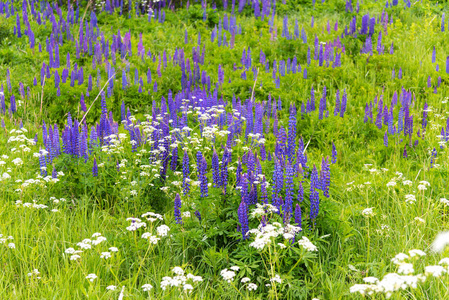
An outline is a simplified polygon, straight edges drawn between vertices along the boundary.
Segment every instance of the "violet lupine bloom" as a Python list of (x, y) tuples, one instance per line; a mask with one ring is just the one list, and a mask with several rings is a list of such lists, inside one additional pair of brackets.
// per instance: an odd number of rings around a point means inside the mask
[(311, 204), (310, 213), (310, 219), (314, 222), (315, 222), (317, 215), (318, 217), (319, 209), (319, 193), (313, 188), (312, 190), (311, 188), (310, 201), (310, 206)]
[(341, 91), (337, 90), (336, 95), (336, 102), (334, 112), (334, 116), (337, 116), (339, 114), (340, 108), (340, 92)]
[(87, 110), (87, 108), (84, 100), (84, 96), (85, 95), (81, 94), (80, 102), (81, 110), (84, 112), (88, 111)]
[(98, 168), (96, 158), (94, 158), (92, 171), (93, 177), (97, 177), (98, 175)]
[(240, 193), (241, 199), (247, 203), (248, 204), (252, 204), (248, 201), (250, 201), (248, 191), (248, 184), (249, 182), (246, 174), (243, 174), (241, 177), (240, 183), (239, 185), (240, 189)]
[(446, 73), (449, 74), (449, 56), (447, 56), (446, 63)]
[(383, 141), (384, 139), (384, 143), (385, 147), (388, 147), (388, 133), (389, 132), (385, 131), (384, 137)]
[(343, 118), (346, 111), (347, 103), (347, 96), (346, 89), (344, 89), (341, 103), (340, 113), (340, 117), (342, 117)]
[(427, 121), (428, 111), (427, 113), (428, 108), (428, 104), (426, 103), (425, 102), (423, 112), (422, 127), (424, 131), (427, 125)]
[(408, 157), (406, 148), (406, 144), (404, 147), (403, 156), (405, 158), (407, 158)]
[(219, 187), (221, 186), (220, 177), (219, 160), (218, 155), (214, 147), (214, 150), (212, 158), (212, 175), (213, 179), (214, 187)]
[(55, 179), (57, 178), (57, 172), (55, 167), (53, 167), (52, 174), (52, 178)]
[(174, 214), (176, 222), (176, 224), (182, 224), (181, 209), (181, 204), (182, 206), (181, 199), (178, 193), (177, 192), (174, 202)]
[(237, 186), (240, 182), (242, 174), (242, 169), (243, 171), (242, 166), (241, 159), (239, 159), (239, 160), (236, 171), (236, 184)]
[(436, 61), (436, 53), (435, 46), (433, 47), (432, 58), (432, 63), (435, 63)]
[(231, 153), (229, 152), (227, 148), (226, 147), (222, 158), (221, 171), (220, 180), (223, 191), (223, 194), (226, 194), (227, 190), (228, 176), (228, 164), (230, 160)]
[(322, 190), (325, 197), (329, 198), (330, 177), (330, 170), (328, 160), (328, 158), (326, 158), (326, 161), (323, 157), (322, 162), (321, 171), (320, 186), (321, 190)]
[(290, 163), (291, 162), (287, 162), (286, 171), (286, 185), (285, 183), (286, 188), (285, 193), (285, 201), (283, 207), (284, 218), (287, 214), (291, 215), (293, 207), (293, 187), (294, 189), (293, 178), (294, 174), (293, 173), (293, 169)]
[(333, 142), (332, 143), (332, 158), (331, 163), (334, 164), (337, 162), (337, 151), (335, 146)]
[(319, 118), (320, 120), (323, 119), (323, 112), (327, 109), (326, 100), (326, 86), (323, 87), (323, 92), (322, 96), (320, 100), (319, 111)]
[(47, 167), (46, 158), (42, 150), (40, 150), (39, 153), (39, 162), (41, 174), (44, 177), (48, 176), (47, 175)]
[(444, 32), (445, 30), (445, 13), (442, 14), (441, 27), (441, 31)]
[(314, 166), (312, 170), (310, 179), (311, 181), (310, 185), (310, 189), (311, 193), (314, 189), (319, 189), (320, 187), (319, 177), (318, 172), (315, 165)]
[(201, 197), (203, 198), (208, 196), (208, 180), (206, 176), (207, 168), (207, 163), (205, 159), (200, 151), (198, 151), (197, 154), (197, 162), (198, 174), (199, 172), (198, 178), (200, 182)]
[(11, 95), (10, 102), (10, 110), (13, 115), (17, 110), (16, 106), (15, 97), (14, 95)]
[(303, 186), (301, 181), (299, 184), (297, 199), (299, 202), (303, 202), (304, 198), (304, 191)]
[(277, 158), (275, 156), (275, 164), (273, 174), (273, 197), (275, 197), (277, 195), (282, 191), (283, 187), (283, 170), (282, 166)]
[(240, 225), (240, 230), (242, 234), (242, 239), (244, 240), (248, 238), (247, 233), (249, 231), (248, 216), (248, 208), (246, 203), (242, 200), (239, 206), (238, 211), (238, 217)]
[(293, 159), (295, 153), (296, 145), (295, 141), (296, 139), (296, 122), (297, 124), (296, 115), (296, 108), (293, 104), (290, 108), (289, 125), (288, 136), (288, 140), (287, 155), (291, 163)]
[(201, 215), (200, 213), (197, 209), (194, 213), (197, 218), (198, 218), (199, 222), (201, 222), (201, 218), (202, 220)]
[(300, 231), (302, 231), (302, 215), (301, 209), (299, 204), (296, 204), (295, 209), (295, 220), (296, 226), (300, 227), (301, 229)]

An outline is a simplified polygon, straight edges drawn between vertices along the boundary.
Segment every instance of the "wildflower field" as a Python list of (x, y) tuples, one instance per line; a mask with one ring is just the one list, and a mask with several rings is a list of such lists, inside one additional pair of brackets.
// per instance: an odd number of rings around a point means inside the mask
[(398, 0), (297, 0), (136, 1), (118, 0), (94, 1), (0, 0), (0, 299), (449, 299), (449, 266), (449, 185), (449, 7), (445, 2)]

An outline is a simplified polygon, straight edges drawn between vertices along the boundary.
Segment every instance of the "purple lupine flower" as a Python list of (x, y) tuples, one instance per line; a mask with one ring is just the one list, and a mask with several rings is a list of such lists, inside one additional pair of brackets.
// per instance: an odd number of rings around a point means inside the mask
[(405, 158), (407, 158), (408, 157), (406, 148), (406, 144), (404, 147), (403, 156)]
[(441, 31), (444, 32), (445, 30), (445, 13), (442, 14), (441, 27)]
[(320, 184), (319, 179), (318, 172), (315, 165), (313, 167), (310, 179), (311, 181), (310, 186), (310, 190), (311, 192), (316, 189), (318, 189), (320, 188)]
[(389, 132), (385, 131), (384, 137), (383, 141), (384, 139), (384, 143), (385, 147), (388, 147), (388, 133)]
[(332, 142), (332, 158), (331, 163), (334, 164), (336, 163), (337, 159), (337, 152), (336, 148), (334, 144), (334, 142)]
[(447, 56), (446, 63), (446, 73), (449, 74), (449, 56)]
[(287, 155), (289, 158), (290, 162), (292, 161), (295, 153), (296, 147), (296, 142), (295, 144), (296, 136), (296, 122), (297, 124), (296, 115), (296, 107), (293, 105), (291, 105), (290, 110), (289, 123), (288, 140)]
[(10, 110), (13, 115), (17, 110), (16, 106), (15, 97), (14, 95), (11, 95), (10, 102)]
[(212, 158), (212, 175), (213, 179), (214, 187), (220, 187), (221, 185), (219, 165), (219, 160), (218, 155), (214, 147), (214, 150)]
[(310, 219), (313, 221), (315, 221), (317, 216), (318, 216), (319, 210), (319, 195), (318, 191), (314, 190), (316, 189), (315, 188), (311, 189), (310, 200), (310, 206), (311, 204), (310, 211)]
[(47, 167), (46, 158), (44, 152), (46, 150), (40, 150), (39, 153), (39, 162), (41, 174), (44, 177), (48, 176), (47, 175)]
[(249, 230), (248, 217), (248, 207), (246, 203), (242, 200), (239, 206), (238, 211), (238, 217), (240, 225), (240, 230), (242, 234), (242, 239), (244, 240), (248, 238), (247, 234)]
[(84, 100), (84, 96), (85, 95), (81, 94), (80, 102), (81, 110), (84, 112), (88, 111), (87, 110), (87, 108)]
[(346, 89), (344, 89), (341, 103), (340, 113), (340, 117), (342, 117), (343, 118), (346, 111), (347, 103), (347, 96)]
[(242, 166), (241, 159), (239, 159), (236, 171), (236, 184), (237, 186), (240, 182), (242, 174)]
[(98, 175), (98, 168), (96, 158), (94, 158), (92, 171), (93, 177), (97, 177)]
[(322, 96), (320, 100), (319, 111), (319, 118), (320, 120), (323, 119), (323, 112), (327, 109), (326, 100), (326, 86), (323, 87), (323, 92)]
[(329, 198), (330, 177), (330, 170), (328, 160), (328, 158), (326, 158), (326, 161), (323, 157), (322, 161), (320, 179), (320, 187), (323, 192), (323, 195), (328, 198)]
[(206, 176), (207, 168), (207, 163), (204, 157), (200, 151), (198, 151), (197, 154), (197, 164), (198, 174), (199, 172), (198, 178), (200, 182), (201, 197), (203, 198), (208, 196), (208, 180)]
[(194, 213), (197, 218), (198, 218), (199, 222), (201, 222), (201, 215), (199, 211), (197, 209)]
[(57, 178), (57, 172), (55, 167), (53, 167), (52, 174), (52, 178), (55, 179)]
[[(302, 227), (302, 215), (300, 205), (297, 203), (295, 207), (295, 222), (296, 226), (300, 227), (301, 229)], [(302, 232), (302, 229), (301, 230)]]
[(285, 201), (283, 207), (284, 218), (287, 214), (291, 215), (292, 214), (293, 204), (293, 187), (294, 189), (293, 178), (294, 174), (293, 169), (291, 164), (287, 160), (286, 173), (286, 179), (285, 188), (286, 186), (285, 193)]
[(340, 110), (340, 94), (339, 90), (337, 90), (336, 95), (336, 102), (334, 112), (334, 116), (337, 116), (339, 114)]
[(283, 188), (283, 178), (284, 174), (283, 173), (283, 169), (281, 164), (277, 158), (275, 156), (275, 164), (273, 174), (273, 198), (275, 195), (279, 195)]
[(226, 194), (227, 190), (228, 178), (228, 164), (230, 160), (231, 153), (229, 152), (227, 148), (226, 147), (222, 158), (221, 169), (220, 180), (223, 191), (223, 194)]
[(433, 47), (432, 58), (432, 63), (435, 63), (436, 61), (436, 53), (435, 46)]
[(427, 101), (424, 105), (423, 113), (422, 126), (423, 130), (425, 130), (427, 125), (428, 107)]
[(182, 206), (181, 199), (179, 193), (177, 193), (174, 202), (174, 217), (175, 215), (176, 224), (182, 224), (181, 209), (181, 204)]

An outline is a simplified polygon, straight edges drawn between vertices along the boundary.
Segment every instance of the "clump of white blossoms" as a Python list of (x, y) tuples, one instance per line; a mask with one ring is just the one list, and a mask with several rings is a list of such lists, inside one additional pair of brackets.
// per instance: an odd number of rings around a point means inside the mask
[(13, 249), (17, 248), (16, 247), (14, 243), (10, 242), (8, 244), (8, 241), (13, 240), (13, 237), (11, 236), (5, 237), (4, 238), (2, 234), (0, 234), (0, 244), (5, 244), (8, 248)]
[(225, 281), (230, 282), (233, 280), (236, 275), (236, 273), (234, 271), (226, 269), (225, 269), (221, 271), (220, 274)]
[(318, 249), (307, 237), (303, 236), (298, 242), (299, 246), (300, 245), (306, 250), (310, 252), (318, 251)]
[(374, 210), (373, 212), (374, 207), (370, 207), (372, 208), (367, 208), (362, 211), (362, 215), (367, 218), (372, 217), (375, 215)]
[(38, 269), (34, 269), (34, 270), (26, 275), (31, 278), (41, 279), (42, 278), (38, 275), (40, 275), (40, 271), (39, 273)]
[(92, 282), (97, 278), (97, 275), (93, 273), (89, 274), (86, 276), (86, 280), (87, 279)]
[[(203, 281), (203, 278), (200, 276), (196, 276), (190, 273), (186, 275), (184, 270), (180, 267), (177, 266), (172, 269), (172, 272), (176, 275), (172, 277), (167, 276), (163, 277), (161, 283), (160, 282), (161, 289), (165, 291), (169, 287), (177, 287), (181, 291), (188, 293), (192, 292), (193, 288), (193, 284), (196, 284)], [(142, 287), (145, 290), (144, 286)]]
[(449, 243), (449, 231), (444, 231), (446, 232), (440, 232), (436, 237), (433, 243), (432, 244), (432, 250), (435, 252), (439, 253), (443, 252), (446, 247)]
[[(233, 282), (237, 274), (240, 270), (240, 267), (236, 266), (232, 266), (228, 269), (223, 269), (220, 273), (220, 274), (225, 281), (232, 284), (232, 285), (237, 284)], [(250, 278), (246, 277), (243, 277), (240, 281), (240, 283), (244, 285), (248, 291), (252, 291), (256, 290), (258, 286), (254, 283), (252, 283)]]
[(131, 217), (126, 219), (127, 221), (131, 221), (131, 225), (125, 228), (129, 231), (135, 231), (140, 228), (143, 227), (145, 228), (148, 225), (144, 222), (142, 222), (139, 218), (135, 218)]
[(272, 243), (278, 236), (282, 236), (286, 240), (290, 240), (298, 233), (302, 230), (300, 227), (287, 224), (285, 227), (281, 224), (277, 222), (272, 223), (274, 224), (266, 224), (264, 227), (261, 223), (257, 229), (252, 229), (248, 231), (248, 235), (249, 234), (255, 235), (255, 240), (249, 245), (259, 250), (263, 250), (266, 246)]
[[(72, 261), (76, 261), (82, 258), (80, 254), (84, 252), (83, 250), (88, 250), (88, 251), (94, 247), (106, 241), (107, 239), (99, 233), (97, 232), (92, 235), (92, 239), (84, 239), (76, 244), (79, 248), (79, 250), (75, 250), (74, 248), (70, 247), (66, 249), (65, 250), (63, 254), (63, 255), (68, 254), (66, 255), (70, 255), (70, 260)], [(114, 247), (110, 247), (110, 252), (101, 252), (100, 254), (100, 258), (104, 259), (108, 259), (112, 257), (111, 251), (112, 252), (116, 252), (119, 250), (118, 249)]]
[(407, 194), (406, 196), (405, 194), (406, 203), (410, 204), (414, 204), (416, 202), (416, 198), (415, 195), (411, 194)]
[(436, 278), (448, 273), (449, 271), (449, 258), (444, 258), (440, 260), (438, 265), (425, 266), (424, 273), (414, 275), (415, 272), (413, 262), (427, 254), (423, 251), (418, 249), (409, 250), (409, 254), (401, 253), (397, 254), (391, 261), (398, 266), (398, 273), (388, 273), (380, 280), (375, 277), (370, 277), (364, 278), (365, 284), (356, 284), (350, 288), (350, 293), (358, 293), (364, 296), (365, 295), (384, 294), (387, 299), (391, 297), (396, 292), (410, 288), (417, 288), (419, 282), (423, 282), (430, 278)]

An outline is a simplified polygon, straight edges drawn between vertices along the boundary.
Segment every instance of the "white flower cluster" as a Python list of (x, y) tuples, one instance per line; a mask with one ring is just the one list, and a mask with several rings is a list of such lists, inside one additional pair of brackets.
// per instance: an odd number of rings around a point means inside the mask
[(34, 270), (26, 275), (31, 278), (41, 279), (42, 278), (38, 275), (40, 275), (40, 271), (39, 273), (38, 269), (34, 269)]
[[(223, 269), (220, 273), (223, 279), (229, 283), (233, 281), (236, 275), (236, 273), (241, 269), (237, 266), (233, 266), (229, 268), (231, 269), (230, 270), (226, 269)], [(250, 283), (251, 279), (247, 277), (243, 277), (240, 281), (241, 283), (246, 285), (247, 290), (251, 291), (255, 291), (258, 287), (255, 283)]]
[(375, 215), (374, 210), (373, 212), (374, 207), (370, 207), (372, 208), (367, 208), (362, 211), (362, 215), (367, 218), (372, 217)]
[(445, 198), (441, 198), (440, 201), (442, 203), (446, 206), (449, 206), (449, 200)]
[(250, 215), (254, 218), (258, 217), (258, 218), (268, 214), (270, 213), (274, 213), (278, 212), (278, 209), (274, 206), (270, 204), (261, 204), (257, 203), (255, 209), (253, 209)]
[(409, 254), (401, 253), (397, 254), (391, 261), (399, 267), (397, 273), (388, 273), (380, 280), (375, 277), (368, 277), (364, 278), (365, 284), (356, 284), (350, 288), (350, 293), (359, 293), (362, 295), (372, 295), (382, 293), (384, 294), (386, 298), (390, 298), (394, 293), (409, 288), (417, 288), (419, 282), (424, 282), (430, 276), (435, 277), (439, 277), (445, 274), (449, 273), (449, 258), (444, 258), (440, 260), (438, 265), (434, 265), (426, 266), (424, 274), (419, 274), (413, 275), (414, 269), (413, 260), (426, 255), (426, 253), (418, 249), (409, 250)]
[(0, 244), (4, 244), (5, 245), (9, 248), (11, 249), (15, 249), (16, 247), (14, 243), (8, 241), (14, 240), (12, 236), (5, 237), (4, 238), (2, 234), (0, 234)]
[[(70, 260), (72, 261), (76, 261), (80, 259), (81, 258), (80, 254), (84, 252), (83, 250), (87, 250), (92, 249), (92, 246), (96, 246), (103, 242), (107, 240), (104, 236), (101, 235), (101, 233), (95, 233), (92, 235), (92, 239), (85, 239), (80, 242), (76, 244), (79, 248), (79, 250), (75, 250), (75, 249), (71, 247), (66, 249), (63, 253), (70, 255)], [(108, 259), (112, 257), (111, 252), (117, 252), (119, 250), (115, 247), (110, 247), (109, 250), (110, 252), (101, 252), (100, 257), (100, 258), (104, 259)]]
[(131, 221), (132, 222), (130, 226), (129, 226), (125, 228), (129, 231), (135, 231), (140, 228), (143, 227), (145, 228), (147, 225), (146, 223), (141, 221), (141, 219), (132, 217), (126, 219), (127, 221)]
[(304, 249), (310, 252), (314, 252), (319, 250), (318, 249), (307, 237), (303, 236), (298, 242), (298, 244), (302, 246)]
[[(180, 267), (173, 267), (172, 271), (176, 276), (172, 277), (167, 276), (163, 277), (161, 283), (160, 282), (161, 289), (165, 291), (169, 287), (175, 287), (182, 288), (184, 292), (190, 293), (193, 289), (193, 284), (204, 281), (201, 276), (196, 276), (190, 273), (186, 275), (184, 270)], [(147, 284), (142, 287), (144, 290), (149, 287)]]
[(414, 204), (416, 202), (416, 198), (415, 195), (411, 194), (407, 194), (406, 196), (405, 194), (406, 203), (410, 204)]
[[(27, 202), (23, 203), (21, 200), (17, 200), (15, 203), (17, 208), (21, 207), (26, 208), (30, 208), (39, 210), (40, 209), (45, 209), (50, 208), (46, 205), (37, 203), (37, 200), (33, 200), (33, 203)], [(65, 203), (67, 199), (63, 198), (58, 199), (55, 197), (50, 197), (50, 201), (52, 201), (54, 206), (54, 208), (49, 211), (53, 212), (57, 212), (59, 211), (56, 207), (61, 203)]]
[(148, 212), (141, 215), (142, 218), (146, 218), (148, 221), (153, 222), (157, 221), (158, 220), (163, 220), (163, 219), (162, 215), (151, 212)]
[(255, 240), (249, 245), (259, 250), (263, 250), (266, 245), (270, 244), (279, 236), (283, 236), (284, 239), (289, 240), (293, 238), (296, 234), (302, 230), (300, 227), (294, 226), (289, 224), (284, 227), (283, 225), (277, 222), (272, 223), (274, 224), (266, 224), (264, 227), (261, 223), (257, 229), (252, 229), (248, 231), (248, 234), (255, 234)]

